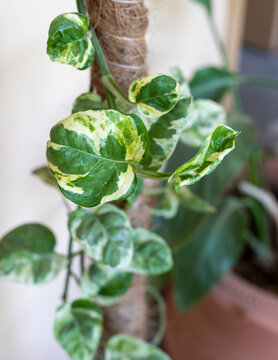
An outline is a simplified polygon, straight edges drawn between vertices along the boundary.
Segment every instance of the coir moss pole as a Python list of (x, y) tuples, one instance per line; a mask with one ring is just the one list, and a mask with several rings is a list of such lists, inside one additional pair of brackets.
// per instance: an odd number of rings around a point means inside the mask
[[(127, 90), (131, 82), (139, 78), (147, 75), (146, 60), (146, 48), (145, 35), (148, 25), (148, 17), (147, 10), (142, 0), (87, 0), (87, 8), (90, 18), (90, 20), (94, 27), (99, 41), (111, 71), (116, 80), (123, 89)], [(105, 328), (107, 335), (118, 333), (124, 333), (145, 339), (147, 336), (147, 315), (148, 310), (146, 300), (146, 276), (135, 275), (132, 286), (122, 301), (113, 306), (105, 309), (104, 314)], [(129, 213), (133, 226), (150, 228), (150, 219), (148, 211), (144, 207), (143, 201), (140, 196)], [(91, 80), (91, 85), (98, 93), (103, 94), (103, 89), (100, 72), (97, 64), (92, 65)]]

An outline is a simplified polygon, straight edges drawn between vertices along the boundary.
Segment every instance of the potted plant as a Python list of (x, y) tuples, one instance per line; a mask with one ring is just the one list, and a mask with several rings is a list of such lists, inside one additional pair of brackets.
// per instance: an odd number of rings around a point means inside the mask
[[(256, 144), (254, 126), (250, 120), (240, 112), (235, 85), (245, 81), (277, 87), (277, 80), (273, 79), (246, 78), (232, 73), (228, 68), (224, 47), (216, 34), (223, 59), (223, 68), (205, 68), (197, 71), (188, 83), (195, 97), (206, 97), (217, 101), (221, 100), (227, 91), (231, 91), (234, 101), (234, 108), (226, 122), (242, 132), (237, 143), (237, 150), (209, 177), (199, 182), (191, 187), (192, 192), (216, 208), (215, 212), (203, 203), (199, 208), (186, 203), (179, 207), (177, 215), (167, 221), (157, 218), (157, 227), (170, 244), (174, 254), (174, 291), (175, 307), (172, 298), (172, 292), (168, 293), (168, 326), (165, 338), (165, 347), (176, 360), (187, 358), (193, 360), (222, 359), (224, 352), (227, 359), (276, 359), (278, 351), (277, 344), (277, 315), (278, 304), (276, 280), (277, 214), (277, 204), (274, 196), (270, 190), (274, 188), (267, 174), (267, 168), (260, 164), (262, 158), (266, 157)], [(208, 125), (208, 118), (217, 118), (215, 111), (213, 115), (200, 116), (191, 130), (180, 138), (185, 144), (193, 146), (197, 145)], [(211, 23), (213, 19), (210, 3), (206, 1), (205, 6)], [(190, 148), (180, 145), (180, 153), (190, 152)], [(162, 204), (168, 204), (165, 193), (161, 200)], [(186, 312), (182, 315), (174, 307)], [(227, 274), (233, 267), (234, 271)], [(160, 210), (157, 215), (163, 215)]]
[[(72, 113), (64, 120), (54, 119), (47, 147), (48, 167), (37, 168), (33, 173), (62, 193), (68, 213), (68, 227), (69, 237), (67, 254), (60, 254), (55, 249), (57, 241), (53, 231), (43, 224), (31, 223), (21, 225), (6, 233), (0, 240), (0, 275), (25, 284), (44, 284), (53, 280), (61, 271), (65, 270), (65, 281), (60, 304), (55, 315), (54, 332), (56, 339), (72, 360), (84, 360), (93, 358), (118, 359), (132, 359), (136, 357), (147, 359), (169, 359), (168, 355), (159, 348), (164, 326), (164, 302), (156, 288), (147, 286), (147, 276), (161, 275), (169, 271), (173, 265), (171, 249), (162, 237), (136, 221), (146, 210), (144, 202), (151, 190), (143, 186), (144, 179), (169, 182), (172, 196), (194, 198), (194, 205), (203, 201), (192, 194), (189, 189), (181, 190), (212, 172), (234, 148), (238, 132), (220, 121), (217, 126), (209, 125), (209, 131), (203, 140), (197, 154), (171, 172), (158, 171), (166, 162), (173, 152), (182, 133), (193, 127), (195, 112), (191, 92), (179, 71), (174, 71), (172, 76), (161, 74), (138, 76), (137, 72), (128, 78), (128, 93), (118, 84), (122, 77), (118, 74), (117, 82), (110, 69), (119, 65), (110, 60), (110, 68), (107, 61), (113, 49), (114, 39), (111, 46), (105, 46), (107, 34), (103, 29), (95, 30), (97, 20), (96, 15), (104, 14), (110, 25), (112, 18), (108, 12), (94, 12), (102, 2), (77, 0), (77, 12), (59, 14), (50, 24), (47, 51), (51, 60), (73, 66), (79, 70), (90, 68), (96, 58), (97, 66), (92, 69), (93, 76), (98, 78), (100, 84), (93, 83), (89, 92), (80, 95), (73, 104)], [(150, 317), (145, 311), (144, 299), (147, 292), (159, 303), (160, 321), (156, 335), (148, 339), (146, 323)], [(142, 2), (112, 1), (118, 3), (118, 11), (134, 12), (134, 4), (146, 17), (146, 11)], [(72, 280), (80, 287), (81, 294), (78, 299), (69, 299), (69, 287)], [(140, 65), (124, 64), (130, 71), (143, 68), (142, 60)], [(79, 258), (80, 270), (77, 274), (72, 265)], [(127, 45), (116, 50), (126, 57)], [(142, 303), (145, 316), (136, 317)], [(217, 106), (222, 115), (223, 110), (210, 101), (205, 107)], [(120, 37), (112, 33), (112, 39)], [(76, 252), (73, 245), (79, 247)]]

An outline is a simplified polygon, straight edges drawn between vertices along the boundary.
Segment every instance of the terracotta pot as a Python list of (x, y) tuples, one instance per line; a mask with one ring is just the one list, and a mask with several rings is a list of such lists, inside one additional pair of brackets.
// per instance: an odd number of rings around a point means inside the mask
[(172, 294), (167, 295), (168, 317), (167, 330), (164, 341), (164, 346), (174, 360), (278, 360), (278, 297), (253, 285), (234, 274), (230, 272), (203, 301), (186, 313), (178, 313), (173, 304)]

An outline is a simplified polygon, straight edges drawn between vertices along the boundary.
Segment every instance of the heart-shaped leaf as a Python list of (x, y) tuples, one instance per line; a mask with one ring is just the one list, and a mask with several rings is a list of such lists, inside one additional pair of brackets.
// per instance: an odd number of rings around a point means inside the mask
[(86, 69), (91, 66), (95, 55), (95, 50), (88, 33), (89, 22), (87, 17), (85, 15), (77, 13), (65, 13), (56, 17), (52, 22), (49, 29), (49, 35), (47, 45), (47, 53), (52, 61), (71, 65), (81, 70)]
[(140, 360), (171, 360), (169, 356), (161, 350), (156, 347), (141, 340), (137, 338), (131, 336), (120, 334), (121, 335), (116, 335), (109, 339), (106, 347), (105, 354), (105, 360)]
[(102, 333), (102, 315), (98, 306), (89, 301), (84, 299), (79, 300), (75, 301), (71, 304), (62, 304), (57, 310), (55, 320), (54, 331), (55, 337), (59, 343), (67, 352), (72, 360), (90, 360), (95, 356)]
[(25, 224), (13, 230), (4, 236), (0, 242), (0, 275), (10, 275), (15, 281), (27, 284), (37, 284), (46, 283), (55, 278), (66, 264), (66, 262), (64, 258), (54, 253), (55, 242), (55, 238), (52, 232), (47, 228), (40, 224)]
[(78, 242), (80, 246), (87, 255), (98, 261), (115, 268), (126, 268), (130, 263), (133, 253), (132, 229), (128, 217), (125, 212), (110, 204), (107, 204), (97, 208), (93, 213), (83, 209), (79, 209), (70, 214), (69, 221), (69, 230), (74, 240)]
[(133, 237), (134, 241), (134, 252), (132, 260), (130, 265), (129, 270), (136, 273), (154, 275), (158, 275), (164, 273), (168, 271), (172, 268), (173, 264), (172, 258), (171, 251), (167, 243), (159, 236), (154, 233), (149, 231), (142, 228), (135, 228)]
[(179, 99), (179, 85), (174, 79), (169, 76), (161, 74), (157, 74), (155, 75), (151, 75), (137, 80), (132, 83), (129, 88), (129, 99), (132, 103), (136, 103), (139, 111), (146, 117), (157, 117), (161, 116), (171, 110), (176, 104)]
[(234, 149), (236, 137), (239, 133), (227, 126), (221, 125), (214, 129), (206, 140), (205, 144), (201, 147), (196, 155), (190, 160), (176, 170), (169, 179), (168, 181), (175, 180), (175, 186), (177, 190), (184, 185), (190, 185), (196, 182), (206, 175), (213, 171), (220, 163), (226, 155)]
[(136, 178), (132, 165), (141, 163), (149, 153), (149, 137), (145, 126), (140, 118), (135, 115), (126, 115), (113, 110), (106, 110), (94, 111), (90, 110), (85, 112), (76, 113), (58, 123), (52, 128), (49, 141), (47, 145), (47, 157), (49, 165), (57, 180), (62, 193), (70, 200), (82, 206), (91, 207), (107, 202), (125, 199), (134, 191), (136, 184)]
[(193, 103), (193, 108), (189, 116), (190, 120), (188, 121), (193, 125), (189, 128), (186, 128), (183, 132), (181, 136), (181, 141), (189, 146), (198, 147), (202, 146), (206, 139), (208, 137), (212, 130), (216, 128), (217, 126), (226, 124), (226, 113), (223, 107), (217, 103), (211, 100), (198, 100)]
[(132, 282), (132, 274), (126, 272), (116, 271), (110, 267), (97, 264), (92, 264), (85, 272), (82, 278), (81, 283), (81, 290), (84, 297), (89, 298), (93, 298), (96, 303), (103, 306), (109, 306), (117, 302), (124, 296)]

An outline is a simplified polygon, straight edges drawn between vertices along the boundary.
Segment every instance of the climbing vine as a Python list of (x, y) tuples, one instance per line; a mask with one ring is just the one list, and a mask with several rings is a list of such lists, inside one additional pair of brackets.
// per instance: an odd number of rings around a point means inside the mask
[[(115, 304), (127, 293), (132, 281), (133, 274), (160, 275), (169, 272), (173, 265), (171, 249), (164, 239), (151, 231), (141, 228), (133, 228), (126, 211), (142, 191), (142, 179), (152, 179), (167, 182), (166, 186), (153, 191), (164, 195), (164, 206), (150, 210), (157, 214), (174, 215), (179, 202), (190, 202), (205, 212), (214, 211), (213, 207), (202, 199), (191, 193), (187, 186), (193, 184), (214, 170), (228, 153), (234, 149), (238, 132), (226, 125), (226, 114), (222, 107), (211, 100), (194, 100), (189, 87), (179, 68), (172, 69), (171, 74), (155, 74), (138, 79), (130, 84), (128, 94), (123, 91), (112, 76), (94, 30), (87, 17), (83, 1), (78, 0), (78, 12), (60, 14), (50, 24), (47, 46), (47, 53), (52, 61), (73, 66), (79, 70), (89, 68), (96, 59), (100, 68), (106, 96), (105, 100), (93, 92), (82, 94), (73, 102), (72, 113), (67, 118), (57, 122), (52, 128), (47, 146), (47, 159), (49, 167), (39, 168), (35, 173), (50, 184), (58, 188), (66, 199), (77, 205), (76, 210), (70, 212), (68, 220), (69, 242), (67, 255), (61, 255), (55, 252), (56, 239), (51, 230), (40, 224), (27, 224), (14, 229), (3, 237), (0, 243), (0, 275), (12, 277), (17, 282), (37, 284), (48, 283), (66, 268), (66, 277), (61, 306), (57, 309), (53, 333), (60, 344), (73, 360), (90, 360), (100, 351), (104, 353), (105, 360), (152, 359), (166, 360), (170, 357), (157, 347), (142, 340), (123, 334), (117, 334), (108, 339), (103, 338), (103, 320), (101, 308)], [(199, 148), (194, 157), (184, 162), (172, 172), (159, 171), (170, 158), (179, 140)], [(80, 286), (81, 298), (69, 304), (68, 299), (69, 283), (73, 278)], [(82, 259), (80, 278), (73, 272), (71, 264), (75, 256)], [(84, 268), (84, 255), (89, 259), (88, 266)], [(74, 253), (72, 249), (75, 242), (80, 250)], [(210, 2), (201, 2), (207, 7)], [(120, 201), (124, 206), (117, 206)]]

